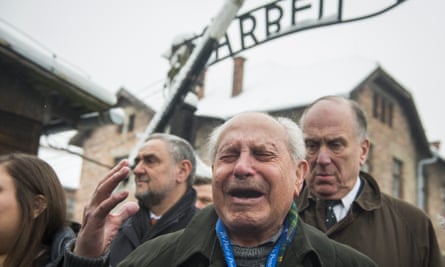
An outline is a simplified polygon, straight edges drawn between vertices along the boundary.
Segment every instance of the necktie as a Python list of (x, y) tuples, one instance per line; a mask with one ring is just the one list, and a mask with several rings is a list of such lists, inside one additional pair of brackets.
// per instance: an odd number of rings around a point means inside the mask
[(155, 218), (151, 218), (151, 225), (157, 224), (155, 223), (159, 220)]
[(334, 210), (334, 206), (341, 203), (341, 201), (339, 200), (326, 200), (325, 203), (325, 224), (327, 228), (328, 229), (338, 222), (335, 216)]

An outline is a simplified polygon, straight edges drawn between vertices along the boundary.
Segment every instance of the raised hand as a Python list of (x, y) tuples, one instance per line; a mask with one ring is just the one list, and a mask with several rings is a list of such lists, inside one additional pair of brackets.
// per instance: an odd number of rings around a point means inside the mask
[(102, 256), (109, 247), (119, 228), (120, 224), (129, 217), (134, 215), (139, 209), (137, 203), (130, 202), (123, 205), (117, 214), (110, 214), (111, 210), (114, 208), (128, 196), (128, 191), (117, 192), (113, 193), (114, 190), (123, 179), (128, 176), (129, 170), (129, 164), (127, 160), (123, 160), (116, 166), (100, 181), (93, 194), (89, 202), (84, 209), (84, 214), (81, 227), (75, 244), (74, 253), (80, 256), (90, 258), (96, 258)]

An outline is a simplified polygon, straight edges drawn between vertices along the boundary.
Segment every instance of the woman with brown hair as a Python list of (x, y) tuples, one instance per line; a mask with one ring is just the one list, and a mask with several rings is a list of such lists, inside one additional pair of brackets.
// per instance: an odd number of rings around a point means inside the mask
[(65, 243), (75, 237), (74, 231), (67, 226), (66, 215), (66, 201), (63, 188), (56, 174), (49, 164), (35, 156), (18, 153), (0, 155), (0, 267), (45, 267), (54, 266), (62, 254)]

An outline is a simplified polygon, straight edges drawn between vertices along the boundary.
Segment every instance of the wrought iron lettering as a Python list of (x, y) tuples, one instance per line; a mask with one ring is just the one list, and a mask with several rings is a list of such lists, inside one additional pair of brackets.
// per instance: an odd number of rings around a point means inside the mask
[[(235, 55), (243, 51), (277, 38), (293, 33), (314, 28), (355, 21), (364, 19), (384, 13), (407, 0), (387, 0), (385, 4), (381, 4), (372, 10), (363, 12), (359, 14), (345, 14), (345, 5), (347, 5), (350, 13), (351, 7), (358, 7), (357, 0), (278, 0), (273, 2), (263, 5), (237, 16), (215, 49), (207, 65), (211, 65), (222, 60)], [(372, 0), (360, 1), (360, 6), (375, 6)]]

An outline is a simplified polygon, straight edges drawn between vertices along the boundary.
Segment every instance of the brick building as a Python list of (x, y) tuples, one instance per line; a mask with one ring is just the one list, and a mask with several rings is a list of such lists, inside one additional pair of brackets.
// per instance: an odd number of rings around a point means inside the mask
[(88, 158), (95, 159), (96, 162), (83, 160), (79, 187), (75, 194), (75, 203), (72, 214), (75, 221), (81, 221), (82, 213), (84, 206), (92, 194), (100, 179), (118, 162), (122, 159), (127, 158), (130, 152), (139, 140), (139, 136), (145, 129), (154, 114), (153, 110), (124, 89), (120, 89), (117, 93), (118, 105), (125, 110), (125, 121), (122, 126), (116, 125), (111, 125), (100, 127), (86, 131), (81, 131), (70, 140), (70, 144), (78, 146), (83, 148), (83, 157)]
[[(148, 106), (125, 89), (120, 89), (117, 94), (118, 102), (118, 106), (124, 109), (126, 114), (125, 124), (121, 126), (115, 125), (109, 125), (86, 131), (80, 131), (76, 136), (71, 139), (70, 144), (83, 148), (83, 156), (86, 158), (95, 159), (95, 162), (83, 160), (79, 187), (74, 194), (75, 196), (75, 201), (72, 214), (75, 221), (81, 221), (83, 209), (88, 200), (99, 181), (112, 167), (122, 159), (128, 158), (130, 152), (134, 149), (153, 116), (155, 112)], [(133, 176), (119, 186), (130, 191), (130, 195), (127, 201), (131, 200), (135, 200), (133, 196), (134, 189)], [(197, 174), (206, 177), (210, 176), (210, 169), (198, 158)]]

